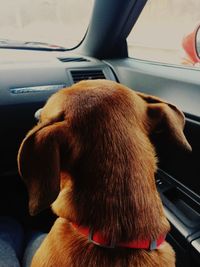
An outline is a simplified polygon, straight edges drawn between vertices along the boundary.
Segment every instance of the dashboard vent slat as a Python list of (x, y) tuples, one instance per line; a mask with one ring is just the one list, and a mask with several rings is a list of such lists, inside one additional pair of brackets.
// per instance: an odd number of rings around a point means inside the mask
[(87, 80), (102, 79), (106, 79), (106, 78), (102, 70), (77, 70), (75, 71), (71, 71), (71, 73), (74, 83), (76, 83), (82, 80)]
[(62, 62), (66, 63), (69, 62), (90, 62), (87, 58), (79, 57), (59, 57), (58, 59)]

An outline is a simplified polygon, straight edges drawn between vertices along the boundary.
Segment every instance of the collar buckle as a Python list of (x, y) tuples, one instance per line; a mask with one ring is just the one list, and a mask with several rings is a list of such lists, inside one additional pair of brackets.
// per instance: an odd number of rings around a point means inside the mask
[(151, 251), (157, 249), (157, 241), (156, 240), (152, 240), (150, 244), (149, 250)]
[(93, 230), (90, 230), (89, 232), (88, 239), (90, 243), (94, 243), (93, 244), (103, 248), (107, 248), (111, 249), (115, 248), (115, 244), (111, 242), (110, 244), (104, 244), (106, 245), (102, 244), (101, 244), (93, 240)]

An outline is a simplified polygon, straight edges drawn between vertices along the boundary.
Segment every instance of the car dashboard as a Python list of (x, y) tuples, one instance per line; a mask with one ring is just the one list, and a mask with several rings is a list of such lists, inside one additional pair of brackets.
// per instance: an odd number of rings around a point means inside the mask
[(16, 156), (17, 149), (26, 132), (37, 122), (34, 119), (34, 114), (36, 110), (42, 107), (50, 95), (62, 88), (71, 86), (72, 84), (84, 79), (103, 79), (116, 80), (111, 68), (101, 61), (93, 58), (59, 52), (52, 52), (24, 51), (8, 50), (6, 51), (0, 50), (0, 118), (1, 122), (0, 145), (3, 156), (1, 162), (1, 166), (0, 171), (2, 175), (12, 170), (16, 170)]

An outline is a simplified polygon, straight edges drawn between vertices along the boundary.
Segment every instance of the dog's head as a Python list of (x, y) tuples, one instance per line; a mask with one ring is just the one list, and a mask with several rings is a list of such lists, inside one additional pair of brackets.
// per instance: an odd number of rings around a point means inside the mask
[[(120, 183), (125, 181), (129, 176), (153, 175), (156, 170), (156, 164), (155, 153), (150, 138), (153, 132), (167, 132), (168, 141), (174, 142), (187, 150), (192, 150), (183, 133), (184, 123), (184, 116), (175, 106), (165, 102), (159, 98), (135, 92), (115, 82), (100, 80), (95, 81), (84, 81), (70, 87), (63, 89), (51, 96), (41, 111), (39, 123), (27, 134), (20, 147), (18, 155), (18, 163), (19, 171), (27, 186), (29, 193), (29, 205), (30, 213), (34, 214), (49, 206), (55, 200), (67, 180), (72, 185), (75, 192), (74, 202), (83, 204), (85, 200), (92, 204), (94, 198), (99, 200), (99, 206), (104, 200), (98, 192), (98, 188), (102, 191), (106, 191), (112, 202), (112, 192), (128, 194), (125, 187)], [(92, 214), (92, 207), (87, 207)], [(86, 207), (81, 207), (80, 212)], [(96, 209), (102, 209), (96, 205)], [(112, 179), (111, 184), (108, 179)]]

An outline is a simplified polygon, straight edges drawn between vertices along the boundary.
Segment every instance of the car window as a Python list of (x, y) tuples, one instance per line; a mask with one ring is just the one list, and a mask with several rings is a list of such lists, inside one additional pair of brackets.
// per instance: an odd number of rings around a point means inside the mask
[(0, 0), (0, 40), (4, 39), (20, 41), (39, 42), (45, 42), (59, 45), (70, 48), (78, 44), (82, 39), (87, 29), (93, 5), (93, 0), (27, 0)]
[(195, 44), (195, 39), (196, 37), (195, 33), (200, 21), (200, 0), (189, 0), (191, 1), (183, 0), (149, 0), (143, 10), (137, 22), (131, 32), (128, 38), (128, 42), (129, 56), (132, 57), (147, 60), (171, 64), (195, 66), (199, 67), (200, 58), (196, 55)]

